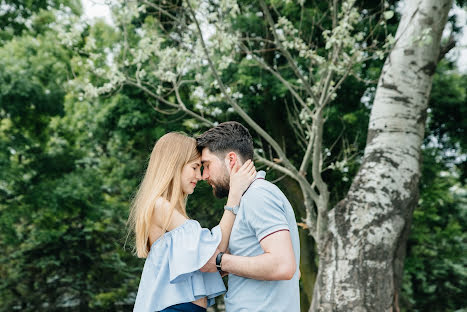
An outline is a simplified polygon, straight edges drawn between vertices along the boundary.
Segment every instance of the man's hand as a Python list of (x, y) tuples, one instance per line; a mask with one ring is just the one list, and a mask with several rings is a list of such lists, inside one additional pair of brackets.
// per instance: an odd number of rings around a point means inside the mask
[[(228, 275), (230, 273), (222, 270), (220, 271), (221, 277), (224, 277)], [(230, 254), (230, 250), (228, 249), (224, 252), (224, 256), (226, 254)]]
[(216, 258), (218, 254), (221, 251), (218, 249), (217, 248), (213, 255), (203, 267), (201, 268), (200, 269), (201, 272), (217, 272), (216, 262)]

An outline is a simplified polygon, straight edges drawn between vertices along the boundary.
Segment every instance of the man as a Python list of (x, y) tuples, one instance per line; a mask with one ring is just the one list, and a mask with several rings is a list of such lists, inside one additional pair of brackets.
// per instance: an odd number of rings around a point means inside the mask
[[(224, 207), (237, 214), (229, 241), (230, 254), (216, 253), (202, 270), (207, 271), (218, 270), (229, 273), (228, 291), (225, 296), (226, 312), (245, 311), (300, 311), (299, 288), (299, 236), (293, 209), (287, 199), (277, 186), (265, 180), (265, 171), (259, 171), (256, 179), (242, 197), (239, 207)], [(227, 197), (229, 190), (229, 171), (236, 163), (240, 164), (253, 157), (253, 144), (252, 137), (244, 126), (236, 122), (225, 122), (209, 130), (197, 138), (198, 150), (202, 153), (201, 161), (203, 165), (203, 177), (213, 188), (213, 192), (218, 198)]]

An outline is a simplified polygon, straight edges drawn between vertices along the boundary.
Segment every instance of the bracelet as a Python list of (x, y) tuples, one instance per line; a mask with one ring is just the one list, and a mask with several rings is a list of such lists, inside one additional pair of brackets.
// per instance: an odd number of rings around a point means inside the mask
[(225, 252), (219, 252), (216, 257), (216, 266), (218, 271), (220, 272), (222, 271), (221, 269), (221, 265), (222, 257), (224, 253)]

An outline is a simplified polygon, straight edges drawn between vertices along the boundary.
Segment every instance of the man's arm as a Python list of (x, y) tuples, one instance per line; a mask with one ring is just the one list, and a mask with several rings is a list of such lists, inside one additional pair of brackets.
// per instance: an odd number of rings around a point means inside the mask
[[(274, 233), (264, 238), (260, 243), (265, 253), (254, 257), (247, 257), (224, 254), (222, 258), (221, 266), (222, 270), (236, 275), (259, 280), (290, 280), (294, 275), (296, 271), (296, 263), (289, 230), (283, 230)], [(215, 255), (202, 270), (205, 271), (215, 271)]]

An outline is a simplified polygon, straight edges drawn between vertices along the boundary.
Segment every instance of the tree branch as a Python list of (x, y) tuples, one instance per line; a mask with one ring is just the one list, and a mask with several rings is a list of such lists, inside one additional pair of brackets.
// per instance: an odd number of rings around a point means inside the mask
[(163, 8), (156, 4), (149, 1), (143, 1), (143, 4), (145, 4), (152, 7), (153, 8), (159, 11), (165, 15), (170, 18), (175, 22), (180, 23), (182, 23), (177, 17), (173, 15), (169, 12), (163, 9)]
[[(203, 37), (202, 32), (194, 11), (189, 1), (187, 1), (187, 6), (190, 12), (192, 18), (196, 26), (202, 47), (212, 73), (218, 84), (220, 89), (228, 102), (247, 123), (261, 136), (262, 136), (275, 151), (278, 155), (283, 165), (279, 165), (262, 157), (256, 153), (259, 160), (277, 170), (288, 175), (292, 178), (298, 181), (300, 185), (307, 203), (306, 207), (309, 211), (309, 215), (315, 216), (313, 211), (309, 202), (310, 199), (314, 201), (318, 206), (321, 201), (318, 195), (304, 176), (299, 174), (296, 168), (291, 163), (278, 143), (255, 122), (251, 118), (229, 95), (223, 82), (220, 78), (213, 63)], [(310, 222), (313, 224), (317, 220), (313, 218)], [(302, 79), (305, 85), (306, 81)], [(295, 67), (297, 71), (299, 70)]]
[[(186, 108), (186, 107), (183, 102), (179, 102), (179, 104), (173, 103), (158, 95), (150, 90), (146, 87), (131, 80), (132, 79), (127, 79), (126, 82), (128, 84), (136, 87), (148, 94), (150, 96), (169, 106), (180, 109), (187, 114), (195, 118), (209, 126), (212, 127), (214, 126), (213, 122), (210, 121), (196, 113)], [(178, 91), (176, 87), (176, 95)], [(179, 100), (179, 96), (178, 95), (177, 100)]]
[(262, 163), (278, 171), (283, 173), (296, 180), (295, 176), (292, 171), (291, 171), (285, 167), (282, 166), (261, 156), (256, 152), (255, 153), (256, 159), (261, 163)]
[(253, 120), (229, 95), (223, 83), (218, 74), (210, 56), (206, 45), (197, 19), (189, 1), (186, 1), (188, 7), (191, 15), (196, 25), (198, 32), (201, 44), (210, 68), (212, 73), (214, 77), (218, 83), (220, 88), (226, 99), (229, 103), (246, 122), (259, 134), (271, 145), (285, 165), (292, 173), (296, 175), (298, 173), (296, 169), (290, 162), (282, 149), (276, 141)]
[(309, 134), (309, 139), (305, 153), (304, 157), (303, 157), (299, 172), (300, 174), (305, 176), (308, 165), (309, 164), (312, 153), (313, 148), (313, 144), (315, 137), (315, 132), (312, 126), (312, 129)]
[[(260, 0), (260, 4), (263, 10), (267, 20), (271, 28), (274, 38), (275, 38), (275, 42), (286, 58), (289, 64), (297, 77), (302, 81), (306, 91), (310, 97), (312, 97), (316, 104), (318, 100), (307, 81), (300, 72), (295, 63), (292, 57), (286, 48), (282, 45), (275, 29), (275, 25), (269, 10), (267, 6), (264, 1), (265, 0)], [(311, 77), (310, 75), (310, 79), (312, 79)]]
[(451, 33), (448, 40), (445, 45), (441, 46), (437, 62), (439, 63), (445, 56), (447, 53), (455, 47), (457, 42), (456, 41), (454, 37), (453, 33)]
[(279, 80), (284, 84), (294, 97), (301, 105), (304, 109), (306, 109), (311, 115), (311, 111), (307, 104), (305, 103), (301, 97), (295, 90), (291, 84), (286, 80), (282, 76), (281, 74), (272, 68), (257, 56), (249, 51), (247, 47), (244, 44), (240, 44), (241, 48), (248, 54), (252, 56), (255, 61), (263, 68), (267, 70), (272, 74)]

